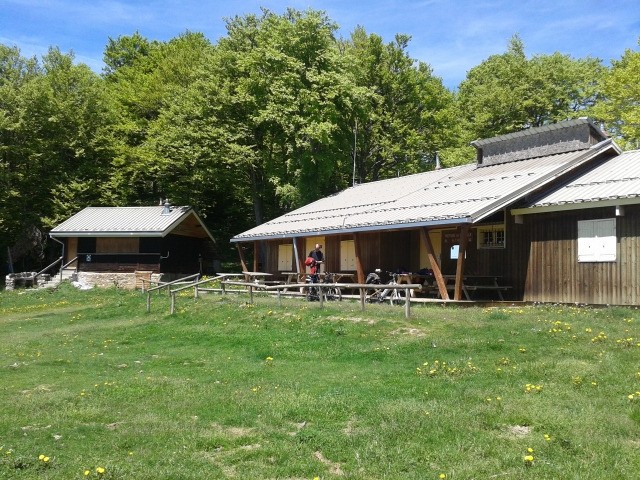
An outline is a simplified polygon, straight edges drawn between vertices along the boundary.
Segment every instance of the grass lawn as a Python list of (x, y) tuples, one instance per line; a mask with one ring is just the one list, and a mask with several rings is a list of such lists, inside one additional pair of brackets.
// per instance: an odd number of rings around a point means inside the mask
[(597, 309), (559, 306), (475, 307), (415, 306), (408, 321), (401, 306), (371, 305), (363, 313), (356, 302), (313, 303), (257, 297), (251, 306), (246, 296), (208, 294), (198, 299), (179, 297), (177, 314), (168, 316), (169, 298), (154, 296), (151, 313), (146, 314), (144, 294), (113, 289), (78, 291), (64, 284), (55, 291), (0, 292), (0, 479), (315, 479), (635, 479), (640, 471), (640, 310), (616, 308)]

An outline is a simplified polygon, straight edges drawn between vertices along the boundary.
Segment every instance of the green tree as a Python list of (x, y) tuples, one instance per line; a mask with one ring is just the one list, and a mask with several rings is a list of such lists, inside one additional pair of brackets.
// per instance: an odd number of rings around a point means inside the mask
[[(604, 77), (602, 84), (602, 90), (603, 100), (594, 107), (591, 112), (593, 116), (604, 122), (607, 129), (624, 148), (640, 148), (640, 81), (640, 51), (627, 49), (620, 59), (612, 62), (611, 68)], [(640, 45), (640, 38), (637, 43)]]
[(116, 40), (111, 40), (105, 52), (105, 58), (111, 62), (106, 75), (108, 91), (117, 120), (111, 132), (111, 142), (115, 151), (108, 173), (110, 184), (106, 194), (111, 204), (122, 205), (157, 203), (159, 197), (170, 195), (165, 187), (159, 185), (158, 174), (160, 168), (158, 157), (150, 146), (149, 134), (161, 113), (171, 105), (193, 81), (200, 64), (212, 47), (202, 34), (187, 32), (165, 43), (147, 41), (137, 33), (130, 37), (120, 37)]
[(104, 72), (107, 77), (114, 75), (120, 68), (133, 66), (140, 58), (148, 56), (153, 48), (156, 44), (155, 42), (150, 42), (136, 31), (132, 36), (120, 36), (116, 39), (110, 38), (104, 52), (103, 59), (105, 65)]
[[(350, 165), (349, 146), (350, 132), (344, 115), (350, 108), (352, 84), (333, 35), (336, 27), (322, 12), (289, 10), (281, 16), (264, 10), (262, 14), (233, 18), (227, 21), (227, 36), (221, 39), (198, 73), (198, 78), (182, 99), (174, 99), (174, 105), (163, 113), (153, 135), (153, 146), (164, 160), (159, 178), (182, 198), (189, 194), (204, 212), (220, 211), (212, 199), (247, 208), (244, 215), (235, 215), (233, 210), (219, 221), (246, 222), (251, 218), (258, 224), (281, 213), (283, 209), (305, 203), (345, 186), (344, 165)], [(186, 171), (197, 177), (196, 185), (189, 185)], [(218, 196), (208, 193), (211, 186), (218, 186)]]
[[(7, 248), (18, 244), (27, 245), (28, 225), (34, 221), (34, 213), (26, 208), (25, 201), (28, 196), (22, 187), (25, 177), (29, 175), (29, 166), (25, 160), (29, 155), (29, 136), (20, 123), (25, 111), (22, 106), (22, 92), (25, 86), (39, 74), (39, 67), (35, 58), (29, 59), (22, 57), (18, 48), (0, 44), (0, 193), (0, 249), (0, 259), (6, 258)], [(14, 261), (18, 255), (24, 253), (15, 251)]]
[(490, 137), (575, 117), (584, 116), (587, 109), (595, 103), (598, 97), (600, 79), (604, 71), (600, 60), (589, 57), (582, 59), (574, 59), (567, 55), (556, 53), (549, 55), (537, 55), (527, 60), (524, 50), (524, 45), (517, 35), (510, 40), (507, 52), (492, 56), (469, 71), (465, 80), (461, 83), (457, 96), (457, 107), (467, 135), (462, 141), (467, 143), (474, 139)]
[(29, 238), (43, 238), (36, 233), (47, 229), (89, 203), (93, 203), (100, 198), (103, 178), (101, 174), (111, 155), (108, 144), (101, 133), (109, 117), (101, 79), (84, 64), (75, 65), (73, 54), (62, 54), (57, 48), (51, 48), (40, 64), (34, 60), (21, 59), (17, 50), (3, 48), (3, 77), (2, 81), (3, 99), (10, 99), (10, 103), (2, 106), (0, 133), (2, 138), (1, 177), (8, 194), (0, 199), (3, 213), (0, 228), (5, 244), (30, 244)]
[(345, 48), (358, 88), (358, 100), (351, 123), (354, 132), (356, 175), (358, 182), (368, 181), (421, 171), (429, 168), (428, 162), (433, 162), (436, 152), (448, 144), (445, 133), (453, 117), (447, 113), (453, 101), (452, 95), (442, 84), (441, 80), (433, 75), (430, 67), (422, 62), (416, 63), (406, 52), (411, 37), (397, 34), (394, 42), (384, 44), (380, 36), (373, 34), (369, 36), (361, 26), (352, 33), (350, 42), (346, 43)]

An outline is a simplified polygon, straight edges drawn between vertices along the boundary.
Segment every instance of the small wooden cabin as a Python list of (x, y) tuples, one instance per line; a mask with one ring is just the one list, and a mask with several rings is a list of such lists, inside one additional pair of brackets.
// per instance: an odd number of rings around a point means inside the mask
[[(243, 243), (252, 245), (254, 263), (245, 268), (280, 275), (290, 271), (304, 273), (304, 259), (315, 243), (324, 244), (325, 270), (332, 272), (351, 272), (360, 284), (373, 269), (415, 272), (425, 268), (433, 269), (437, 294), (440, 298), (465, 299), (465, 278), (490, 277), (500, 279), (505, 299), (528, 301), (639, 304), (640, 277), (637, 266), (639, 225), (640, 173), (635, 166), (623, 198), (616, 193), (627, 167), (619, 166), (626, 162), (640, 165), (637, 156), (622, 154), (621, 149), (590, 119), (580, 118), (473, 142), (478, 152), (475, 163), (355, 186), (300, 208), (233, 237), (244, 263)], [(593, 176), (612, 179), (606, 200), (600, 196), (601, 184), (590, 180), (591, 196), (582, 198), (573, 183)], [(616, 256), (583, 255), (584, 244), (596, 245), (605, 229), (608, 241), (615, 244)], [(547, 195), (561, 195), (557, 201)], [(452, 279), (456, 286), (446, 285)]]
[(64, 264), (76, 269), (79, 278), (93, 284), (120, 284), (131, 285), (137, 277), (170, 279), (197, 273), (212, 273), (214, 262), (214, 239), (196, 212), (189, 206), (172, 206), (166, 203), (158, 206), (130, 207), (87, 207), (53, 229), (50, 233), (51, 238), (63, 244)]

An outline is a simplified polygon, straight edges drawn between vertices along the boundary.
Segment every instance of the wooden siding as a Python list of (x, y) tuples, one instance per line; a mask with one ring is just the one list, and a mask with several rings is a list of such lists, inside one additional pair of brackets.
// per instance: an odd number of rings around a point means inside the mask
[(138, 237), (96, 237), (96, 249), (95, 253), (138, 253), (140, 240)]
[[(421, 239), (419, 229), (377, 232), (359, 233), (360, 258), (365, 274), (379, 268), (384, 272), (389, 271), (394, 272), (399, 270), (416, 272), (427, 265), (420, 265)], [(475, 229), (470, 229), (471, 240), (467, 247), (467, 259), (465, 270), (465, 275), (494, 275), (502, 277), (503, 284), (514, 287), (506, 293), (504, 298), (517, 299), (523, 289), (525, 267), (519, 266), (522, 262), (514, 261), (511, 257), (514, 251), (520, 258), (525, 250), (518, 242), (517, 230), (522, 225), (514, 225), (511, 217), (506, 224), (507, 248), (501, 249), (476, 249)], [(282, 272), (278, 270), (278, 245), (283, 244), (291, 244), (291, 238), (259, 242), (262, 261), (262, 271), (273, 274), (278, 278), (282, 278)], [(345, 240), (353, 240), (353, 235), (344, 234), (324, 237), (325, 271), (340, 272), (340, 241)], [(444, 273), (455, 274), (455, 261), (448, 266), (450, 271), (445, 269)], [(444, 247), (444, 240), (440, 262), (442, 266), (442, 257), (449, 252)], [(445, 231), (453, 233), (457, 243), (458, 229)], [(516, 275), (521, 275), (522, 280), (517, 279)]]
[[(636, 305), (640, 304), (639, 266), (638, 259), (640, 251), (640, 206), (625, 206), (625, 216), (615, 217), (615, 208), (611, 207), (531, 215), (524, 216), (525, 229), (530, 239), (528, 260), (523, 297), (524, 301), (597, 304)], [(617, 248), (615, 262), (578, 262), (577, 241), (577, 222), (581, 220), (603, 219), (616, 217)]]
[(169, 235), (163, 238), (144, 238), (133, 237), (129, 238), (109, 237), (82, 237), (77, 240), (78, 271), (103, 272), (132, 272), (138, 270), (147, 270), (157, 273), (175, 273), (188, 274), (199, 273), (210, 274), (214, 273), (214, 265), (215, 253), (208, 238), (197, 238), (178, 235)]

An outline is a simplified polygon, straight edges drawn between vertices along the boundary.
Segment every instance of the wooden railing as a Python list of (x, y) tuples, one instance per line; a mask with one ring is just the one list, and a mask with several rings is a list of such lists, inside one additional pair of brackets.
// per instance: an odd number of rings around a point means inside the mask
[[(146, 289), (147, 297), (147, 312), (150, 312), (151, 304), (151, 292), (158, 291), (162, 290), (163, 288), (167, 288), (169, 295), (171, 295), (171, 285), (190, 283), (189, 287), (190, 286), (197, 281), (201, 274), (198, 273), (185, 277), (168, 282), (158, 282), (159, 284), (155, 287), (153, 287)], [(151, 281), (146, 279), (142, 279), (144, 285), (144, 281)], [(144, 286), (143, 289), (144, 292)]]
[(52, 263), (31, 277), (30, 278), (34, 283), (35, 284), (37, 277), (57, 265), (57, 264), (62, 262), (63, 258), (62, 256), (56, 260)]
[[(243, 277), (243, 274), (221, 274), (217, 276), (199, 281), (193, 282), (175, 289), (168, 289), (171, 297), (170, 314), (174, 314), (176, 306), (176, 294), (194, 287), (194, 298), (198, 298), (199, 291), (219, 291), (224, 295), (231, 292), (236, 293), (249, 293), (250, 303), (253, 303), (254, 291), (276, 292), (278, 298), (278, 302), (281, 306), (281, 298), (283, 291), (291, 289), (309, 288), (310, 284), (306, 283), (300, 283), (290, 284), (286, 283), (274, 285), (253, 282), (239, 281), (234, 278)], [(404, 290), (405, 317), (410, 318), (411, 296), (411, 291), (420, 289), (422, 284), (401, 284), (397, 285), (381, 284), (326, 283), (313, 283), (312, 286), (320, 290), (319, 305), (323, 308), (324, 300), (324, 291), (332, 288), (355, 289), (359, 291), (361, 309), (364, 310), (367, 296), (366, 292), (373, 290)], [(221, 289), (200, 288), (204, 284), (220, 280)], [(153, 288), (156, 290), (179, 282), (175, 281)], [(147, 312), (150, 312), (150, 294), (147, 290)], [(227, 286), (245, 287), (242, 289), (226, 289)], [(179, 280), (183, 283), (188, 277)]]

